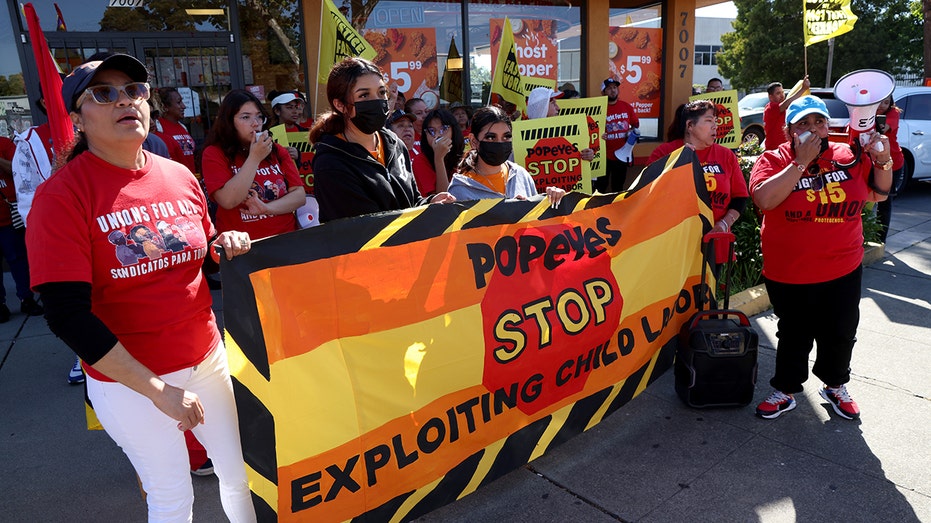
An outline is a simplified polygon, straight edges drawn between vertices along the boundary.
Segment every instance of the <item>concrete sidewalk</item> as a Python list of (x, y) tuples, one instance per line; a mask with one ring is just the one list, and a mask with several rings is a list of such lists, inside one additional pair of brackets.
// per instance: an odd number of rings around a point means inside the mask
[[(865, 269), (858, 344), (854, 351), (851, 392), (863, 411), (860, 421), (840, 420), (817, 394), (817, 379), (810, 379), (795, 411), (771, 422), (753, 417), (753, 407), (771, 391), (767, 383), (773, 372), (776, 318), (768, 311), (752, 318), (761, 335), (759, 382), (754, 405), (739, 409), (696, 410), (685, 407), (675, 395), (671, 371), (602, 423), (551, 452), (454, 503), (422, 517), (419, 521), (586, 522), (644, 521), (897, 522), (931, 521), (931, 214), (931, 185), (926, 184), (898, 199), (884, 259)], [(16, 315), (0, 329), (0, 522), (145, 521), (145, 510), (130, 463), (104, 432), (84, 430), (83, 389), (65, 383), (73, 354), (47, 330), (44, 320)], [(196, 521), (224, 521), (214, 477), (193, 478), (196, 498), (194, 512)], [(13, 295), (9, 276), (4, 279), (9, 295)]]

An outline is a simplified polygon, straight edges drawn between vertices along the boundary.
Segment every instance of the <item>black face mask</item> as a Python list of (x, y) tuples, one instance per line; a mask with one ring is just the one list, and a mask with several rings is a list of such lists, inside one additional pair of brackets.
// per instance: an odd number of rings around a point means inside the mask
[(483, 162), (491, 166), (498, 166), (507, 161), (511, 154), (513, 149), (513, 142), (495, 142), (479, 141), (478, 154)]
[(356, 102), (354, 104), (356, 115), (351, 118), (352, 123), (362, 132), (366, 134), (372, 134), (384, 127), (389, 113), (387, 100), (381, 99), (375, 99)]

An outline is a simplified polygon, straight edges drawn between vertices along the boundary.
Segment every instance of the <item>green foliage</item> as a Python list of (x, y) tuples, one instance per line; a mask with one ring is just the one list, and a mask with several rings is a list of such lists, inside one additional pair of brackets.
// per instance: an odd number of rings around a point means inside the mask
[[(791, 86), (805, 75), (802, 17), (802, 3), (798, 0), (733, 0), (739, 12), (733, 24), (735, 31), (721, 35), (724, 50), (716, 56), (720, 72), (738, 89), (747, 89), (777, 81)], [(853, 30), (834, 39), (832, 82), (844, 74), (858, 69), (871, 68), (884, 70), (894, 75), (909, 72), (920, 72), (923, 48), (922, 17), (916, 5), (921, 3), (917, 0), (852, 0), (851, 9), (858, 17)], [(826, 81), (828, 46), (826, 41), (807, 47), (808, 71), (813, 86), (820, 86)]]
[(22, 73), (15, 73), (8, 77), (4, 76), (0, 76), (0, 96), (13, 96), (26, 94), (24, 79)]
[[(734, 224), (732, 231), (736, 238), (735, 245), (736, 261), (728, 265), (721, 275), (721, 282), (727, 276), (725, 271), (730, 271), (730, 292), (733, 294), (762, 283), (762, 272), (763, 262), (760, 244), (760, 234), (761, 218), (755, 205), (749, 201), (740, 219)], [(749, 182), (749, 177), (756, 157), (764, 151), (757, 139), (753, 137), (740, 145), (737, 152), (739, 163), (745, 179)]]

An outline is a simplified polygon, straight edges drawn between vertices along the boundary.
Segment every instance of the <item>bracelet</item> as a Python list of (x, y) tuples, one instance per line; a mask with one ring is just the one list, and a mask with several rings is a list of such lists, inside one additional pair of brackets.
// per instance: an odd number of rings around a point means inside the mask
[(724, 232), (728, 232), (730, 228), (730, 226), (726, 220), (722, 218), (719, 222), (724, 224)]
[(882, 170), (890, 170), (892, 166), (893, 162), (892, 158), (890, 157), (887, 161), (883, 162), (874, 162), (874, 167), (878, 167)]
[(869, 185), (870, 189), (875, 193), (882, 196), (888, 196), (890, 195), (890, 191), (884, 191), (877, 188), (872, 184)]

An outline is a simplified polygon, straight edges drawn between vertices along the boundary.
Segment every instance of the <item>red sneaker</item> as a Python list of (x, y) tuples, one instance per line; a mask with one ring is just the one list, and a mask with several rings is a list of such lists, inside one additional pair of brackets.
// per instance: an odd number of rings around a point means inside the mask
[(836, 388), (826, 386), (819, 391), (821, 396), (830, 403), (836, 413), (840, 416), (846, 419), (851, 420), (859, 418), (860, 412), (857, 404), (850, 396), (844, 384)]
[(794, 409), (798, 405), (791, 394), (785, 394), (778, 390), (774, 390), (769, 397), (759, 404), (756, 409), (757, 416), (767, 419), (773, 419), (778, 417), (784, 413)]

